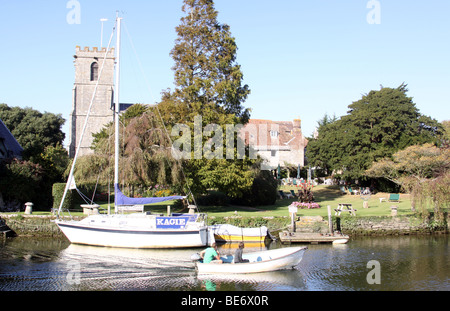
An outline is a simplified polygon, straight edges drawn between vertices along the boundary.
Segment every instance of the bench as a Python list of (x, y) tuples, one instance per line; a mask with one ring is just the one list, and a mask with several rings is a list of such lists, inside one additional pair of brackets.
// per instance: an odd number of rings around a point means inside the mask
[(388, 200), (390, 202), (400, 202), (400, 194), (390, 194)]
[(139, 212), (143, 213), (144, 211), (144, 205), (118, 205), (117, 208), (117, 212), (123, 212), (121, 213), (128, 212)]
[(352, 208), (352, 204), (346, 203), (341, 203), (337, 205), (339, 206), (337, 207), (339, 208), (335, 209), (335, 216), (340, 216), (341, 212), (350, 212), (348, 213), (356, 217), (356, 212), (357, 210)]

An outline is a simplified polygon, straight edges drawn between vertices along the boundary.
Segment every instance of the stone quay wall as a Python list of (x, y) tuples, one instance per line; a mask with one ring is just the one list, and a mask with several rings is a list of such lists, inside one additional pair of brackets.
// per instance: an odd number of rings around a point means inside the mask
[[(446, 233), (450, 232), (450, 218), (447, 211), (441, 221), (436, 221), (433, 215), (430, 215), (426, 218), (411, 216), (402, 216), (396, 217), (382, 216), (360, 217), (350, 216), (332, 217), (333, 225), (333, 229), (352, 236), (406, 235), (419, 234)], [(0, 214), (0, 228), (6, 232), (10, 228), (9, 236), (14, 233), (19, 236), (65, 237), (54, 222), (55, 216), (22, 215)], [(273, 235), (279, 230), (284, 230), (289, 221), (288, 217), (239, 217), (226, 217), (217, 219), (217, 223), (228, 223), (242, 227), (256, 227), (262, 225), (267, 226)], [(328, 222), (327, 217), (317, 216), (300, 216), (296, 222), (296, 231), (308, 233), (328, 233)]]
[[(348, 216), (332, 217), (333, 225), (333, 229), (352, 236), (379, 235), (404, 235), (417, 234), (448, 233), (450, 230), (450, 221), (448, 213), (444, 213), (444, 218), (440, 221), (435, 221), (433, 214), (425, 218), (413, 216), (404, 216), (396, 217), (382, 216), (360, 217)], [(301, 232), (310, 233), (314, 232), (321, 233), (328, 233), (328, 221), (326, 217), (316, 216), (301, 216), (296, 223), (296, 231)]]

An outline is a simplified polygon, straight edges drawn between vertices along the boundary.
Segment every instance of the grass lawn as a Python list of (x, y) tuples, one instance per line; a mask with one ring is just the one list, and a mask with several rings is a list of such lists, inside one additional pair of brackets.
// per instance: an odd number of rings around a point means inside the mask
[[(390, 195), (387, 193), (379, 193), (370, 196), (369, 203), (369, 208), (363, 209), (363, 201), (359, 195), (340, 194), (339, 186), (330, 186), (320, 185), (313, 188), (313, 191), (316, 203), (320, 205), (320, 209), (299, 209), (297, 215), (300, 216), (327, 216), (327, 205), (331, 206), (333, 214), (339, 203), (351, 203), (354, 209), (357, 209), (356, 216), (389, 216), (391, 212), (390, 206), (395, 205), (398, 207), (398, 215), (403, 215), (412, 214), (410, 207), (410, 198), (408, 194), (400, 194), (400, 203), (394, 203), (385, 201), (380, 203), (380, 198), (386, 198)], [(288, 206), (297, 199), (278, 199), (274, 205), (264, 206), (260, 206), (255, 208), (238, 206), (199, 206), (200, 212), (209, 214), (207, 216), (224, 217), (237, 215), (247, 217), (257, 216), (261, 217), (278, 216), (289, 216)], [(166, 214), (168, 205), (174, 206), (172, 201), (155, 204), (145, 206), (145, 211), (149, 211), (156, 213)], [(74, 211), (70, 211), (72, 216), (83, 216), (82, 208), (78, 207)], [(286, 194), (292, 189), (297, 192), (296, 186), (282, 186), (281, 188)], [(108, 207), (108, 202), (99, 202), (99, 205), (106, 211)], [(32, 215), (49, 215), (49, 212), (41, 212), (35, 211)], [(172, 208), (172, 212), (180, 212), (180, 209)], [(111, 206), (111, 213), (115, 209)], [(349, 214), (344, 212), (341, 215)], [(66, 211), (63, 215), (68, 215)]]
[[(408, 194), (400, 194), (400, 203), (389, 202), (385, 201), (380, 203), (380, 198), (389, 198), (389, 193), (379, 193), (370, 196), (369, 203), (369, 208), (363, 209), (363, 199), (358, 195), (340, 194), (339, 186), (330, 186), (320, 185), (313, 188), (313, 191), (316, 203), (320, 205), (320, 209), (299, 209), (297, 216), (327, 216), (327, 206), (330, 205), (332, 209), (332, 213), (334, 216), (334, 209), (337, 208), (339, 203), (348, 203), (352, 204), (354, 209), (357, 209), (356, 216), (388, 216), (392, 213), (390, 207), (395, 204), (398, 208), (398, 215), (403, 215), (412, 214), (411, 208), (410, 197)], [(239, 216), (289, 216), (288, 208), (291, 203), (297, 199), (277, 199), (275, 205), (265, 206), (260, 206), (256, 208), (247, 208), (236, 206), (200, 207), (200, 210), (207, 213), (211, 216), (218, 216), (225, 217), (235, 215), (235, 211)], [(282, 186), (281, 189), (287, 194), (292, 188), (297, 194), (297, 188), (294, 186)], [(348, 214), (343, 212), (341, 215)]]

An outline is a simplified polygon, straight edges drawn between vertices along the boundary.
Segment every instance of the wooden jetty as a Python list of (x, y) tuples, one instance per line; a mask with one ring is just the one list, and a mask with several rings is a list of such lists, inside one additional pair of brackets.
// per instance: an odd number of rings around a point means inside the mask
[[(331, 206), (327, 206), (328, 216), (328, 224), (329, 228), (328, 233), (313, 233), (297, 232), (296, 227), (296, 218), (297, 208), (289, 206), (289, 210), (291, 219), (291, 229), (288, 231), (281, 231), (279, 234), (280, 241), (284, 244), (299, 243), (308, 243), (315, 244), (324, 243), (343, 244), (347, 243), (350, 238), (348, 235), (344, 235), (333, 230), (333, 225), (331, 215)], [(348, 209), (348, 203), (347, 206)]]
[(331, 234), (309, 233), (284, 231), (283, 231), (279, 233), (280, 240), (283, 244), (300, 243), (309, 243), (313, 244), (326, 243), (337, 243), (344, 244), (351, 238), (347, 235), (337, 234)]

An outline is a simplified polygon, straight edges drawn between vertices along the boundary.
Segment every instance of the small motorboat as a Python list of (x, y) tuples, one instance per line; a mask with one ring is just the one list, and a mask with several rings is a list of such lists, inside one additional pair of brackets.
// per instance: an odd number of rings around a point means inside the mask
[(244, 259), (248, 259), (250, 262), (240, 263), (234, 263), (234, 255), (229, 255), (221, 257), (223, 263), (221, 264), (213, 262), (209, 263), (203, 263), (199, 255), (195, 254), (190, 258), (196, 262), (196, 267), (198, 274), (235, 273), (233, 274), (255, 273), (266, 272), (287, 269), (292, 269), (300, 263), (307, 247), (288, 247), (276, 249), (256, 252), (243, 253), (242, 257)]
[(349, 239), (346, 238), (342, 239), (335, 240), (331, 243), (334, 245), (343, 244), (345, 244), (349, 241), (347, 240)]
[(213, 232), (216, 242), (256, 242), (263, 243), (268, 234), (268, 228), (264, 226), (259, 227), (255, 228), (242, 228), (228, 224), (219, 224), (215, 225), (209, 226), (209, 230)]

